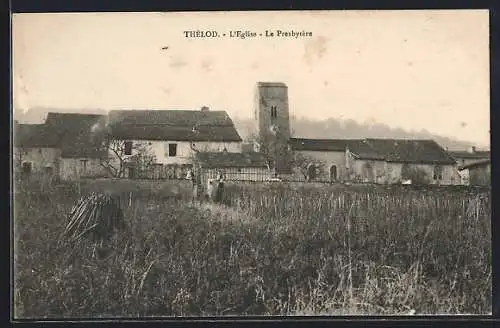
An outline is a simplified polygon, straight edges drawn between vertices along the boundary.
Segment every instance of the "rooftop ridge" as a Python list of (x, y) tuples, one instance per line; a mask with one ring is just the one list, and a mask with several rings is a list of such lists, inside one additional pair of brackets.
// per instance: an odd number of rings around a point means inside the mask
[(280, 87), (287, 88), (287, 85), (283, 82), (257, 82), (257, 86), (260, 87)]

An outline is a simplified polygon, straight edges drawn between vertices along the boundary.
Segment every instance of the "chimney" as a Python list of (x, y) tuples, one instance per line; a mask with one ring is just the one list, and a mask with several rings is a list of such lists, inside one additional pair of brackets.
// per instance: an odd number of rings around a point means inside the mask
[(205, 106), (202, 106), (201, 109), (202, 112), (206, 112), (209, 111), (209, 107)]

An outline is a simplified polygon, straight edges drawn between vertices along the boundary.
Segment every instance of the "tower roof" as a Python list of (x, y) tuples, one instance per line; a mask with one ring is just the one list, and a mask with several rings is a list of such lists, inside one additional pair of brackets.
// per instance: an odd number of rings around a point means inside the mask
[(287, 88), (287, 85), (285, 83), (281, 82), (257, 82), (257, 86), (260, 87), (278, 87)]

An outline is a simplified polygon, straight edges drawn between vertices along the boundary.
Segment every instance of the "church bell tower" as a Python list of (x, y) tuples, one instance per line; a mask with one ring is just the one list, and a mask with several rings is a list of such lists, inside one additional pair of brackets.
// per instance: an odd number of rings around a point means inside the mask
[(255, 95), (255, 118), (257, 123), (258, 133), (261, 142), (266, 144), (260, 146), (268, 150), (270, 156), (274, 161), (277, 173), (289, 173), (290, 169), (290, 165), (288, 157), (288, 144), (290, 137), (290, 125), (288, 95), (288, 88), (285, 83), (279, 82), (258, 82), (256, 86)]

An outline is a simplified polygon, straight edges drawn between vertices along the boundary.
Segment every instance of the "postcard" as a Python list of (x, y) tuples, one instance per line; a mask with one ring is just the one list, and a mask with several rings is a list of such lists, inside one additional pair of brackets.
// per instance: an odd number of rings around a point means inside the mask
[(367, 11), (317, 11), (13, 14), (12, 22), (13, 120), (12, 124), (13, 278), (13, 313), (15, 319), (135, 319), (183, 317), (426, 315), (483, 315), (492, 313), (491, 194), (489, 70), (489, 14), (487, 10), (461, 10)]

